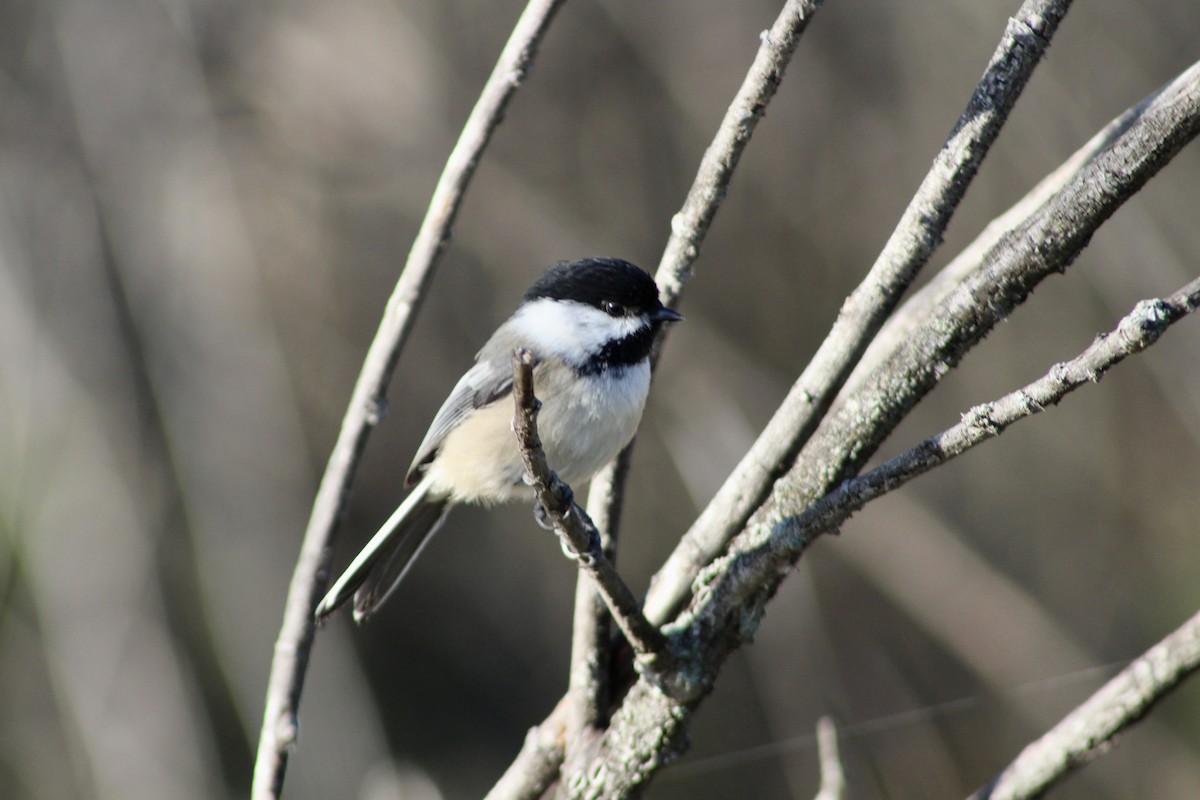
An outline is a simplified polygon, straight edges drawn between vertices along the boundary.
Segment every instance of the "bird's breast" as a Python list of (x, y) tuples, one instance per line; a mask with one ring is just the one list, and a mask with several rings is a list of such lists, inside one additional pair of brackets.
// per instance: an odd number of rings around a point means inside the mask
[[(591, 479), (596, 472), (616, 456), (633, 437), (642, 415), (651, 379), (648, 360), (624, 367), (614, 367), (595, 374), (576, 376), (567, 368), (535, 371), (535, 392), (542, 404), (537, 426), (549, 465), (565, 481), (574, 487)], [(524, 469), (511, 423), (515, 409), (510, 395), (473, 412), (447, 436), (428, 471), (436, 491), (460, 502), (495, 502), (513, 499), (528, 493), (523, 481)]]

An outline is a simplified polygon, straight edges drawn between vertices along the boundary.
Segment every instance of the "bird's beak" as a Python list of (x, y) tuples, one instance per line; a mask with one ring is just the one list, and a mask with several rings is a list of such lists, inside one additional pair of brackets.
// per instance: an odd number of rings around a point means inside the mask
[(674, 322), (684, 320), (683, 316), (671, 308), (663, 307), (653, 313), (652, 320), (656, 322)]

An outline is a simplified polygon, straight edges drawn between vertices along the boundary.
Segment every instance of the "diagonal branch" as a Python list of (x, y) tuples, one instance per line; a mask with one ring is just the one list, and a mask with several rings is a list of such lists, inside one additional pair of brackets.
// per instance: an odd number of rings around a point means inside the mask
[[(738, 645), (753, 627), (736, 633), (720, 622), (722, 615), (756, 598), (763, 603), (775, 591), (786, 567), (798, 559), (812, 539), (811, 530), (796, 536), (796, 521), (812, 504), (858, 470), (902, 419), (996, 324), (1014, 311), (1044, 278), (1067, 269), (1103, 222), (1200, 132), (1200, 67), (1198, 63), (1155, 94), (1132, 125), (1021, 225), (1001, 238), (984, 259), (983, 264), (935, 307), (921, 326), (902, 342), (862, 384), (862, 388), (825, 419), (790, 473), (777, 483), (771, 497), (729, 547), (732, 554), (709, 568), (703, 598), (697, 598), (688, 614), (694, 624), (716, 624), (718, 629), (705, 633), (706, 640), (724, 642), (717, 650)], [(718, 663), (724, 658), (712, 652)]]
[(808, 22), (822, 4), (822, 0), (788, 0), (770, 29), (763, 32), (757, 54), (742, 84), (726, 112), (715, 136), (702, 158), (696, 177), (680, 210), (672, 218), (670, 235), (655, 276), (664, 304), (673, 307), (678, 303), (709, 228), (721, 203), (725, 199), (733, 173), (756, 127), (774, 96)]
[(1029, 745), (994, 779), (971, 796), (971, 800), (1012, 800), (1040, 797), (1055, 784), (1111, 747), (1119, 734), (1143, 718), (1161, 700), (1200, 668), (1200, 614), (1197, 614), (1134, 661), (1044, 735)]
[(550, 469), (537, 429), (537, 420), (540, 404), (534, 393), (533, 374), (536, 358), (527, 350), (517, 347), (512, 356), (514, 380), (513, 393), (516, 411), (514, 426), (523, 461), (538, 503), (569, 553), (592, 580), (614, 619), (644, 664), (659, 670), (666, 669), (670, 659), (663, 634), (646, 620), (636, 599), (604, 553), (598, 531), (584, 510), (574, 502), (572, 490)]
[(698, 571), (721, 551), (765, 499), (773, 482), (782, 475), (818, 424), (870, 342), (943, 238), (946, 227), (985, 157), (1071, 4), (1069, 0), (1027, 0), (1009, 23), (988, 66), (957, 123), (868, 275), (846, 300), (831, 331), (764, 430), (655, 577), (645, 604), (647, 617), (661, 624), (686, 598), (688, 590)]
[(915, 404), (998, 322), (1008, 316), (1046, 276), (1066, 270), (1102, 223), (1200, 132), (1200, 68), (1197, 64), (1154, 95), (1128, 129), (1023, 224), (1000, 240), (985, 259), (983, 268), (968, 276), (863, 384), (863, 388), (825, 417), (788, 475), (776, 483), (771, 497), (730, 545), (729, 552), (699, 573), (690, 607), (664, 629), (685, 662), (669, 684), (639, 678), (629, 690), (603, 738), (593, 763), (567, 777), (573, 788), (576, 780), (596, 797), (623, 797), (640, 791), (659, 768), (685, 748), (689, 718), (708, 693), (727, 657), (753, 637), (769, 600), (814, 537), (790, 535), (795, 516), (844, 479), (853, 475)]
[(253, 781), (252, 797), (261, 800), (280, 797), (290, 748), (294, 745), (298, 728), (298, 707), (315, 632), (313, 612), (326, 587), (334, 537), (346, 505), (358, 464), (370, 433), (383, 416), (387, 386), (437, 262), (448, 240), (461, 202), (483, 150), (503, 116), (504, 109), (522, 82), (553, 16), (565, 0), (530, 0), (514, 29), (445, 166), (427, 212), (358, 377), (339, 433), (318, 490), (288, 593), (282, 625), (275, 645)]
[(567, 698), (563, 698), (544, 721), (528, 731), (521, 750), (510, 766), (487, 794), (484, 800), (539, 800), (559, 777), (564, 757), (564, 740), (570, 711)]
[(1083, 385), (1098, 382), (1113, 366), (1153, 345), (1170, 326), (1195, 310), (1200, 303), (1200, 281), (1199, 277), (1169, 297), (1141, 301), (1110, 333), (1102, 334), (1076, 358), (1055, 365), (1041, 378), (992, 402), (975, 406), (963, 414), (960, 422), (863, 475), (847, 481), (812, 505), (802, 514), (786, 523), (786, 538), (796, 540), (807, 540), (821, 533), (834, 532), (853, 513), (880, 496), (896, 489), (982, 443), (998, 436), (1014, 423), (1057, 404), (1068, 394)]
[[(809, 20), (822, 4), (822, 0), (788, 0), (770, 28), (763, 32), (756, 56), (700, 163), (697, 174), (680, 211), (672, 218), (670, 235), (655, 275), (663, 302), (669, 306), (677, 306), (709, 228), (727, 192), (740, 157), (775, 94)], [(601, 674), (608, 662), (606, 627), (602, 620), (603, 606), (585, 581), (577, 589), (570, 689), (577, 695), (572, 734), (603, 715), (607, 693)], [(613, 547), (633, 444), (628, 445), (619, 457), (592, 480), (588, 504), (589, 512), (609, 538)], [(654, 358), (655, 363), (666, 330), (662, 330)]]

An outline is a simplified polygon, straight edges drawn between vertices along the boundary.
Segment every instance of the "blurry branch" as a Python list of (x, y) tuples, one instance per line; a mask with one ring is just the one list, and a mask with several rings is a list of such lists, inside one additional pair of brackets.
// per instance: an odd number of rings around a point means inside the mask
[[(671, 232), (655, 275), (663, 304), (676, 307), (708, 230), (728, 190), (735, 168), (758, 123), (775, 94), (807, 24), (821, 4), (821, 0), (788, 0), (770, 29), (763, 32), (757, 54), (704, 155), (683, 205), (671, 220)], [(571, 688), (577, 693), (575, 721), (571, 724), (571, 742), (584, 726), (602, 717), (608, 693), (599, 676), (609, 662), (607, 628), (603, 620), (603, 609), (589, 585), (581, 582), (577, 591), (572, 655)], [(608, 554), (613, 555), (615, 536), (633, 442), (614, 461), (593, 478), (587, 508), (601, 531), (609, 532)], [(659, 347), (667, 333), (660, 332)]]
[(647, 622), (636, 599), (603, 552), (599, 532), (583, 510), (574, 502), (571, 488), (559, 479), (548, 464), (537, 429), (537, 420), (540, 404), (534, 393), (534, 356), (528, 351), (518, 347), (512, 357), (514, 381), (513, 392), (516, 413), (514, 426), (525, 469), (545, 517), (558, 534), (565, 548), (594, 582), (608, 609), (643, 663), (662, 670), (669, 662), (664, 636)]
[(971, 796), (972, 800), (1003, 800), (1040, 797), (1058, 781), (1112, 747), (1118, 734), (1144, 717), (1155, 705), (1200, 667), (1200, 614), (1197, 614), (1137, 659), (1042, 737), (1029, 745), (995, 779)]
[(819, 790), (815, 800), (842, 800), (845, 789), (845, 776), (840, 759), (838, 748), (838, 732), (831, 717), (825, 716), (819, 719), (817, 725), (817, 734), (818, 754), (821, 780)]
[(647, 617), (661, 625), (686, 599), (690, 585), (702, 567), (716, 557), (766, 497), (772, 484), (789, 466), (827, 410), (876, 333), (940, 242), (953, 214), (1071, 4), (1068, 0), (1028, 0), (1008, 23), (1002, 39), (963, 112), (868, 275), (846, 300), (828, 336), (756, 441), (656, 575), (645, 603)]
[[(26, 280), (44, 267), (17, 245), (20, 240), (7, 207), (0, 215), (0, 426), (0, 550), (6, 595), (0, 603), (0, 628), (25, 623), (38, 634), (26, 640), (14, 638), (11, 627), (0, 635), (5, 647), (27, 640), (16, 661), (6, 652), (5, 667), (20, 665), (40, 671), (53, 703), (40, 703), (37, 719), (5, 703), (5, 725), (35, 750), (46, 742), (45, 725), (62, 725), (68, 748), (34, 758), (16, 758), (7, 750), (0, 784), (16, 795), (51, 796), (58, 786), (70, 796), (101, 798), (160, 796), (199, 800), (219, 796), (217, 745), (191, 673), (196, 665), (171, 632), (160, 562), (153, 555), (160, 540), (148, 497), (146, 476), (164, 468), (164, 462), (148, 461), (133, 470), (126, 456), (146, 435), (115, 423), (113, 388), (81, 383), (51, 317), (69, 307), (48, 310)], [(27, 612), (10, 607), (14, 589), (28, 595)]]
[[(971, 548), (956, 531), (910, 491), (890, 495), (886, 514), (874, 514), (824, 554), (847, 564), (886, 596), (887, 602), (919, 625), (976, 676), (1012, 711), (1016, 720), (1030, 730), (1045, 731), (1062, 716), (1039, 690), (1061, 685), (1062, 677), (1109, 673), (1102, 660), (1079, 640), (1079, 632), (1062, 623), (1033, 595)], [(1194, 744), (1168, 725), (1149, 716), (1137, 734), (1144, 752), (1155, 752), (1155, 769), (1143, 777), (1138, 789), (1144, 797), (1168, 797), (1177, 794), (1178, 786), (1200, 786), (1200, 766), (1194, 758)], [(1094, 795), (1105, 782), (1105, 776), (1088, 775)], [(1171, 344), (1177, 348), (1190, 335), (1183, 331)], [(1141, 361), (1142, 371), (1153, 361), (1173, 361), (1157, 357)], [(1002, 631), (1004, 636), (980, 636), (979, 631)], [(1056, 676), (1030, 684), (1032, 675)], [(1080, 448), (1079, 459), (1088, 459), (1087, 448)], [(947, 598), (967, 598), (970, 602), (947, 602)], [(865, 535), (873, 527), (876, 535)]]
[[(808, 523), (816, 514), (804, 510), (841, 481), (855, 474), (906, 414), (997, 323), (1009, 315), (1046, 276), (1066, 269), (1107, 218), (1179, 152), (1200, 130), (1200, 65), (1194, 66), (1154, 96), (1129, 127), (1058, 192), (988, 251), (982, 267), (968, 275), (864, 381), (861, 389), (831, 410), (803, 449), (795, 467), (775, 485), (771, 497), (730, 544), (729, 553), (705, 568), (697, 577), (692, 605), (665, 630), (687, 659), (671, 682), (650, 683), (644, 675), (633, 685), (605, 733), (593, 764), (567, 778), (573, 789), (577, 779), (598, 797), (621, 797), (640, 791), (651, 776), (686, 745), (687, 719), (711, 689), (725, 657), (751, 639), (768, 601), (807, 547), (826, 527)], [(1153, 319), (1171, 304), (1150, 304)]]
[(564, 757), (564, 742), (567, 719), (569, 713), (568, 698), (563, 698), (545, 721), (528, 731), (522, 749), (501, 778), (486, 795), (485, 800), (535, 800), (542, 797), (559, 776)]
[(482, 152), (502, 118), (508, 102), (524, 80), (538, 46), (562, 0), (531, 0), (521, 15), (446, 164), (426, 214), (362, 367), (337, 439), (321, 481), (290, 586), (282, 626), (275, 646), (256, 763), (252, 793), (255, 798), (275, 798), (281, 795), (288, 753), (297, 736), (299, 700), (315, 631), (312, 613), (326, 588), (334, 536), (345, 507), (357, 467), (369, 435), (383, 414), (387, 386), (439, 257), (449, 239), (456, 214)]

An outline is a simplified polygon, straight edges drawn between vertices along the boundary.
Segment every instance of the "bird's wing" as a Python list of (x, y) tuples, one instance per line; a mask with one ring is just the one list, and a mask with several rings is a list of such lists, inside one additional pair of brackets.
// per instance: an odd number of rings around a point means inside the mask
[(507, 359), (486, 359), (478, 362), (460, 379), (438, 412), (416, 453), (405, 480), (406, 486), (412, 486), (421, 476), (425, 467), (436, 455), (445, 438), (472, 411), (511, 394), (512, 388), (512, 375)]

